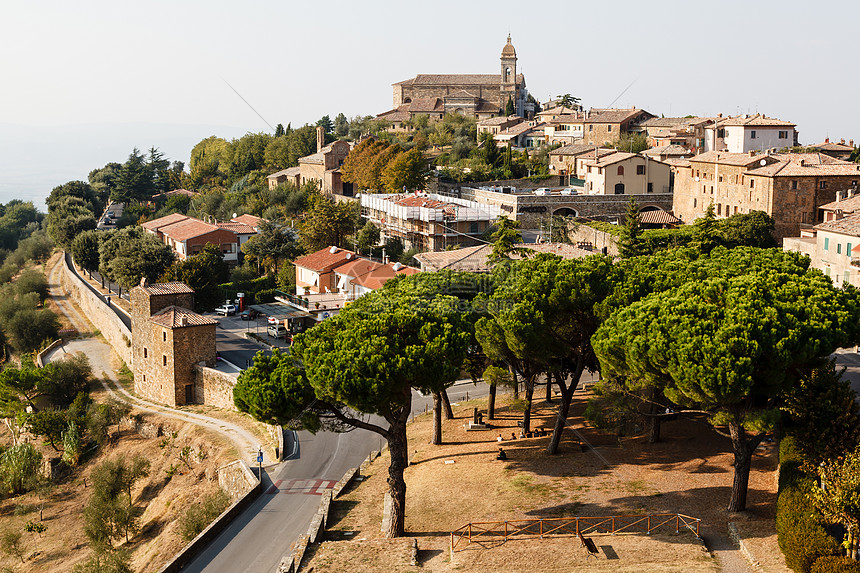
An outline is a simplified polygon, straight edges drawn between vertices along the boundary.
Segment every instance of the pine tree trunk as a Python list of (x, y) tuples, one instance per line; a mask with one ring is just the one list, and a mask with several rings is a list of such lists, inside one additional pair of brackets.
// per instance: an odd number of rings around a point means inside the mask
[(532, 402), (534, 390), (534, 381), (525, 381), (525, 392), (526, 408), (523, 415), (523, 421), (522, 432), (526, 433), (530, 432)]
[(549, 455), (557, 455), (563, 430), (566, 425), (568, 415), (573, 396), (581, 378), (583, 368), (579, 365), (576, 371), (572, 373), (569, 385), (565, 383), (560, 374), (557, 377), (558, 386), (561, 392), (561, 402), (559, 406), (559, 411), (555, 421), (552, 437), (546, 449)]
[(405, 506), (406, 486), (404, 478), (404, 471), (408, 464), (408, 453), (405, 421), (399, 420), (396, 424), (391, 424), (387, 440), (391, 458), (389, 470), (388, 484), (389, 488), (388, 492), (391, 500), (391, 504), (388, 517), (388, 527), (385, 533), (386, 538), (402, 537), (405, 530)]
[(432, 445), (441, 445), (442, 441), (442, 400), (441, 392), (437, 392), (433, 394), (433, 428), (431, 442)]
[(652, 444), (656, 443), (660, 441), (661, 423), (660, 419), (657, 415), (653, 415), (648, 418), (649, 433), (648, 434), (648, 443)]
[(442, 402), (444, 407), (445, 419), (450, 420), (454, 419), (454, 416), (449, 397), (446, 390), (442, 390), (441, 393)]
[(519, 399), (519, 382), (517, 374), (515, 370), (511, 369), (511, 373), (513, 377), (513, 395), (514, 399)]
[(552, 398), (552, 376), (549, 372), (546, 375), (546, 392), (545, 401), (548, 403), (552, 403), (553, 399)]
[(745, 511), (752, 454), (764, 435), (748, 439), (745, 429), (734, 420), (729, 423), (729, 427), (734, 455), (734, 473), (731, 497), (728, 508), (729, 512)]
[(487, 418), (489, 420), (495, 420), (495, 411), (496, 389), (496, 385), (492, 383), (489, 387), (488, 405)]

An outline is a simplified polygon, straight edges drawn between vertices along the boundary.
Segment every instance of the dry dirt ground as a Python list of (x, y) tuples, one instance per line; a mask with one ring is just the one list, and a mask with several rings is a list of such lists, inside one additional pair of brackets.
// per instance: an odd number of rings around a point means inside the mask
[[(731, 515), (724, 510), (729, 500), (732, 476), (730, 444), (700, 420), (683, 418), (663, 425), (663, 441), (649, 446), (641, 437), (621, 440), (583, 425), (581, 415), (587, 395), (578, 394), (570, 418), (575, 429), (598, 450), (582, 452), (571, 431), (566, 430), (559, 456), (545, 454), (548, 437), (510, 440), (521, 414), (503, 407), (510, 398), (505, 396), (493, 431), (466, 432), (463, 424), (471, 418), (472, 406), (486, 407), (480, 400), (454, 406), (455, 420), (444, 422), (443, 446), (430, 446), (431, 416), (419, 416), (409, 429), (411, 464), (406, 471), (407, 491), (406, 534), (417, 539), (419, 550), (415, 567), (381, 539), (382, 501), (389, 458), (384, 454), (366, 470), (367, 479), (349, 489), (334, 503), (325, 543), (310, 550), (310, 562), (302, 569), (316, 573), (340, 571), (468, 571), (481, 572), (609, 570), (618, 571), (742, 571), (746, 566), (718, 562), (691, 533), (674, 534), (674, 527), (660, 534), (593, 535), (601, 556), (589, 559), (576, 537), (514, 538), (505, 543), (461, 544), (450, 559), (450, 533), (470, 522), (523, 519), (658, 513), (679, 513), (701, 519), (701, 535), (708, 543), (726, 540), (728, 521), (734, 521), (758, 552), (756, 556), (766, 571), (778, 571), (785, 567), (774, 536), (776, 446), (766, 443), (754, 456), (746, 513)], [(534, 427), (551, 427), (552, 406), (540, 402)], [(509, 460), (496, 461), (499, 432), (506, 438), (503, 444)]]
[[(128, 543), (123, 539), (118, 545), (132, 550), (134, 571), (154, 571), (161, 567), (185, 544), (179, 533), (178, 520), (185, 508), (198, 503), (206, 496), (219, 490), (215, 469), (233, 460), (226, 453), (225, 443), (219, 444), (216, 438), (194, 425), (171, 421), (167, 425), (178, 433), (172, 449), (159, 445), (164, 438), (145, 438), (124, 427), (117, 442), (83, 460), (76, 470), (57, 484), (44, 501), (43, 523), (48, 529), (39, 539), (25, 532), (24, 540), (27, 556), (25, 563), (5, 555), (0, 556), (0, 563), (23, 572), (71, 571), (74, 565), (87, 559), (91, 552), (84, 531), (83, 509), (90, 495), (90, 472), (101, 462), (123, 455), (128, 459), (138, 454), (145, 456), (151, 463), (150, 475), (140, 481), (134, 492), (137, 506), (145, 509), (141, 517), (141, 532)], [(0, 500), (0, 531), (11, 529), (21, 531), (27, 521), (39, 519), (40, 500), (33, 492), (27, 495)], [(189, 468), (177, 458), (178, 450), (187, 445), (193, 448)], [(59, 455), (48, 446), (40, 448), (46, 457)], [(171, 466), (178, 466), (177, 472), (169, 479), (167, 472)], [(147, 421), (162, 422), (154, 416), (143, 416)], [(103, 397), (100, 392), (93, 392), (97, 401)], [(7, 434), (0, 437), (6, 443)]]

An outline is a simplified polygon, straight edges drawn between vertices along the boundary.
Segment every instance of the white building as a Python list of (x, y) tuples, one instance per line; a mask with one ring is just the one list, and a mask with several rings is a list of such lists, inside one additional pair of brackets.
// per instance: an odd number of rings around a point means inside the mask
[(748, 115), (744, 114), (735, 117), (719, 118), (715, 123), (705, 126), (705, 152), (712, 151), (736, 153), (745, 153), (751, 151), (762, 151), (775, 148), (780, 149), (797, 145), (798, 134), (796, 129), (796, 125), (790, 122), (768, 117), (762, 114)]

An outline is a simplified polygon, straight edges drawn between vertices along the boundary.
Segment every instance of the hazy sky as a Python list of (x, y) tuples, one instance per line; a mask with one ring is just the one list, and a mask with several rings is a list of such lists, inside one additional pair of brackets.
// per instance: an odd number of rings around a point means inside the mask
[[(124, 161), (132, 147), (158, 146), (172, 159), (187, 161), (192, 144), (213, 133), (230, 139), (248, 131), (272, 131), (224, 82), (229, 82), (271, 125), (312, 123), (325, 114), (376, 114), (392, 108), (391, 84), (421, 73), (499, 73), (499, 54), (510, 31), (529, 90), (540, 102), (563, 92), (579, 96), (585, 106), (605, 107), (633, 82), (615, 106), (638, 106), (658, 115), (762, 113), (797, 123), (801, 143), (815, 143), (826, 137), (860, 139), (860, 115), (853, 112), (860, 79), (853, 56), (860, 2), (671, 2), (649, 1), (555, 2), (463, 1), (408, 2), (356, 1), (143, 1), (68, 1), (4, 2), (0, 24), (0, 153), (12, 153), (0, 161), (0, 202), (10, 198), (11, 185), (32, 184), (37, 172), (60, 170), (38, 186), (86, 177), (88, 171), (109, 161)], [(52, 133), (64, 133), (63, 144), (50, 141)]]

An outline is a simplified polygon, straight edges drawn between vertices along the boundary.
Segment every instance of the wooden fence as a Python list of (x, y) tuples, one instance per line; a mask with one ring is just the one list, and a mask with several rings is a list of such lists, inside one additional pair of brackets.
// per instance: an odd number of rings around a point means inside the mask
[(512, 537), (535, 537), (542, 538), (549, 535), (575, 535), (594, 533), (643, 533), (650, 534), (655, 531), (669, 529), (674, 526), (675, 533), (679, 533), (682, 527), (688, 529), (700, 538), (700, 519), (676, 513), (666, 514), (628, 515), (601, 517), (580, 517), (474, 522), (465, 525), (451, 533), (450, 548), (452, 552), (463, 542), (469, 543), (476, 542), (507, 540)]

